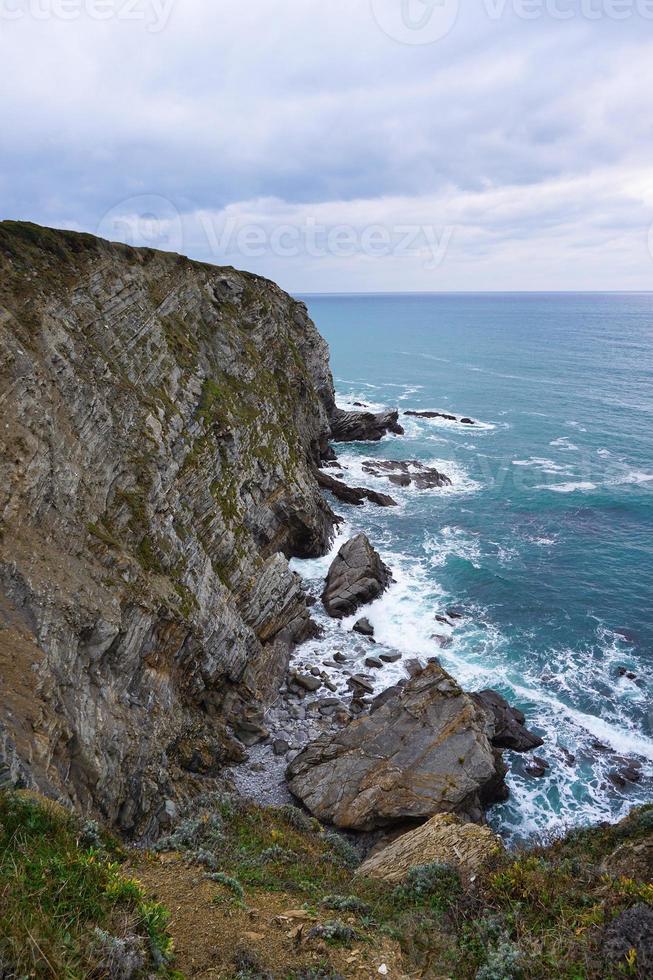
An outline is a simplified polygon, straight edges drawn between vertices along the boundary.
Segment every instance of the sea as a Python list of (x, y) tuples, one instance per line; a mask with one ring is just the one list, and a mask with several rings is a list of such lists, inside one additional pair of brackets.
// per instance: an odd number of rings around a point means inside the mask
[[(388, 435), (381, 442), (336, 445), (344, 481), (392, 494), (398, 507), (333, 505), (344, 520), (331, 553), (320, 560), (294, 561), (294, 566), (317, 595), (336, 549), (351, 535), (364, 530), (393, 572), (395, 582), (384, 596), (364, 609), (377, 634), (373, 650), (350, 630), (356, 616), (339, 624), (315, 606), (324, 635), (299, 649), (305, 663), (343, 650), (382, 690), (406, 675), (406, 662), (436, 656), (467, 690), (496, 689), (526, 714), (528, 725), (545, 739), (536, 754), (550, 766), (540, 778), (528, 773), (531, 756), (508, 753), (510, 800), (489, 810), (488, 820), (509, 842), (530, 841), (580, 825), (617, 819), (634, 805), (653, 799), (653, 293), (302, 295), (318, 328), (329, 344), (339, 406), (398, 407), (405, 436)], [(418, 460), (450, 476), (451, 486), (428, 490), (397, 487), (362, 470), (365, 460)], [(371, 672), (364, 668), (364, 657), (386, 651), (401, 652), (400, 661)], [(634, 761), (640, 782), (622, 784), (613, 774)], [(437, 411), (456, 416), (455, 421), (407, 416), (406, 411)], [(435, 620), (451, 611), (450, 625)]]

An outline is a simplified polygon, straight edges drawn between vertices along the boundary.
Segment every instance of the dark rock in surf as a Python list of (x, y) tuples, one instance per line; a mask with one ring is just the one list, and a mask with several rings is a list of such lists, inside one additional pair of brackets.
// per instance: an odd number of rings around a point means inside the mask
[(386, 590), (392, 579), (390, 570), (383, 562), (364, 534), (359, 534), (341, 547), (329, 570), (322, 598), (325, 607), (330, 616), (337, 618), (343, 618), (356, 612), (358, 608), (376, 599)]
[(525, 727), (525, 717), (523, 713), (509, 704), (498, 692), (491, 690), (485, 690), (472, 696), (486, 712), (493, 721), (494, 730), (491, 738), (494, 745), (499, 748), (507, 749), (518, 752), (528, 752), (544, 744), (543, 740)]
[(417, 460), (370, 460), (363, 463), (363, 470), (370, 475), (377, 477), (387, 477), (388, 480), (396, 485), (405, 487), (413, 485), (418, 489), (428, 489), (452, 485), (450, 478), (433, 467), (429, 467)]
[(361, 618), (353, 625), (353, 631), (361, 635), (368, 637), (374, 637), (374, 628), (367, 618)]
[(362, 441), (378, 441), (389, 432), (398, 435), (403, 435), (404, 431), (398, 420), (398, 410), (387, 410), (381, 413), (363, 412), (351, 412), (335, 408), (330, 418), (331, 430), (331, 438), (337, 442)]
[(340, 501), (356, 506), (360, 506), (367, 500), (381, 507), (388, 507), (397, 506), (397, 502), (390, 496), (370, 489), (358, 487), (351, 487), (320, 470), (316, 470), (316, 477), (318, 484), (321, 488), (330, 492)]

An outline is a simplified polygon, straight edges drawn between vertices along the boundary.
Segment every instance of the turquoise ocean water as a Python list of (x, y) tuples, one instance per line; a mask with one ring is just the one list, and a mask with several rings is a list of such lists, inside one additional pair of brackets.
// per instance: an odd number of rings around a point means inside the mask
[[(477, 420), (474, 427), (455, 422), (402, 418), (407, 434), (374, 444), (337, 446), (346, 481), (391, 492), (401, 506), (392, 509), (336, 507), (347, 521), (340, 539), (364, 529), (394, 569), (396, 585), (368, 610), (380, 644), (423, 659), (436, 654), (467, 689), (496, 688), (526, 712), (530, 725), (546, 738), (540, 754), (552, 766), (543, 779), (525, 773), (529, 757), (509, 753), (511, 800), (491, 810), (491, 823), (516, 839), (565, 825), (615, 818), (635, 802), (653, 799), (653, 705), (651, 699), (653, 641), (653, 294), (411, 294), (302, 297), (329, 346), (340, 405), (361, 401), (372, 407), (443, 411)], [(398, 489), (361, 471), (367, 458), (414, 459), (433, 464), (450, 476), (454, 486), (443, 490)], [(642, 766), (642, 783), (621, 789), (608, 778), (623, 757), (636, 758)], [(357, 649), (347, 630), (323, 617), (326, 633), (321, 646)], [(329, 561), (296, 563), (303, 575), (317, 585)], [(455, 605), (466, 615), (451, 629), (433, 618)], [(376, 686), (392, 684), (404, 670), (401, 663), (386, 667)]]

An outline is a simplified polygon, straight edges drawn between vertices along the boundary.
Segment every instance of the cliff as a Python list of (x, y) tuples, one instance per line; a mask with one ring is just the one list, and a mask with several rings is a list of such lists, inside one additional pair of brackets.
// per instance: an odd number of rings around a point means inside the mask
[(334, 399), (327, 347), (301, 305), (265, 279), (167, 254), (106, 242), (84, 235), (6, 221), (0, 224), (0, 677), (0, 753), (17, 779), (97, 813), (124, 832), (154, 832), (165, 824), (197, 774), (211, 775), (241, 751), (225, 727), (276, 689), (291, 647), (312, 629), (300, 581), (288, 568), (287, 557), (321, 555), (331, 539), (334, 517), (319, 490), (313, 471), (326, 448)]

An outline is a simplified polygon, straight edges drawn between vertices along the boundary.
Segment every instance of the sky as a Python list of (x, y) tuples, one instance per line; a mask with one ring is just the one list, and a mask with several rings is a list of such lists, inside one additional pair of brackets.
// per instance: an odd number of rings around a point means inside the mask
[(0, 216), (90, 232), (110, 239), (160, 248), (264, 274), (294, 293), (436, 290), (649, 290), (653, 283), (653, 0), (0, 0), (1, 129), (0, 160)]

